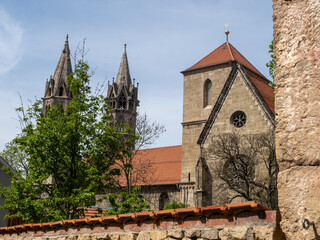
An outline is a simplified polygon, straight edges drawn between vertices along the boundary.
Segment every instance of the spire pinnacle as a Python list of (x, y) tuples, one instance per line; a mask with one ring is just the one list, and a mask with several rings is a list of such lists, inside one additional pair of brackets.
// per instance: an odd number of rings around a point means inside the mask
[(226, 36), (226, 42), (228, 42), (228, 36), (230, 32), (228, 30), (229, 24), (227, 24), (229, 23), (225, 24), (226, 30), (225, 32)]
[(121, 61), (116, 79), (116, 83), (120, 86), (120, 85), (124, 85), (129, 88), (129, 87), (131, 83), (131, 79), (130, 74), (128, 61), (127, 57), (126, 48), (127, 44), (124, 44), (124, 53), (123, 53)]
[(71, 73), (72, 71), (72, 67), (71, 63), (69, 46), (68, 39), (68, 35), (67, 33), (65, 43), (59, 60), (55, 70), (52, 78), (55, 80), (54, 93), (54, 94), (58, 94), (60, 88), (66, 86), (68, 77)]

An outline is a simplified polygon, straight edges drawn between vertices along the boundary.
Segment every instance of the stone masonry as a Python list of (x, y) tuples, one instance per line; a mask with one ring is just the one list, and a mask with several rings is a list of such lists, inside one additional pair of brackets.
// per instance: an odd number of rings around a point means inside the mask
[[(319, 239), (320, 229), (320, 145), (319, 141), (320, 137), (320, 30), (320, 0), (273, 0), (274, 36), (274, 49), (277, 67), (275, 73), (275, 101), (277, 126), (276, 128), (277, 156), (280, 167), (280, 172), (278, 177), (279, 205), (282, 218), (281, 227), (287, 239)], [(302, 222), (305, 217), (312, 223), (308, 230), (302, 228)]]

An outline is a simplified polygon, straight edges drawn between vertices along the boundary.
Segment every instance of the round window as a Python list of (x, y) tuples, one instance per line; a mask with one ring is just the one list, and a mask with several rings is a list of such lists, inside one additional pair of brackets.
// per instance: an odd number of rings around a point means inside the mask
[(235, 127), (239, 128), (243, 127), (246, 123), (246, 116), (244, 112), (240, 111), (236, 111), (236, 112), (232, 114), (230, 121)]

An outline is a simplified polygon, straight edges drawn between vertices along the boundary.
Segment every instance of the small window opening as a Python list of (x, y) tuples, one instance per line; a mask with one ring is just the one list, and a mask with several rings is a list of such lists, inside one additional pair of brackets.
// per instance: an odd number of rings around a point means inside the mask
[(212, 105), (212, 83), (209, 79), (205, 82), (204, 89), (204, 102), (203, 106), (205, 107), (209, 105)]
[(167, 193), (166, 192), (162, 192), (164, 193), (161, 193), (159, 200), (159, 210), (163, 210), (165, 205), (168, 204), (169, 204), (169, 197)]
[(188, 182), (192, 181), (191, 180), (190, 171), (188, 174)]
[(63, 87), (60, 87), (59, 92), (59, 96), (63, 96)]
[(126, 109), (126, 103), (127, 105), (126, 98), (122, 95), (119, 100), (119, 108), (122, 109)]

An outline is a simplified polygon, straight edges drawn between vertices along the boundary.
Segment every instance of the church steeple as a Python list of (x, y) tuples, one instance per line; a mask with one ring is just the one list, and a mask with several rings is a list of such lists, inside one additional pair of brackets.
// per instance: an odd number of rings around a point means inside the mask
[(44, 110), (51, 107), (55, 105), (67, 105), (70, 101), (72, 96), (71, 92), (67, 87), (67, 83), (68, 77), (72, 72), (72, 68), (70, 56), (70, 52), (68, 38), (67, 34), (63, 50), (53, 75), (49, 77), (51, 78), (46, 82), (45, 92), (43, 100), (43, 106)]
[(111, 113), (114, 120), (119, 123), (127, 123), (134, 132), (136, 127), (136, 123), (137, 107), (139, 106), (138, 95), (138, 86), (135, 86), (135, 81), (133, 78), (133, 84), (130, 76), (128, 60), (126, 50), (126, 43), (124, 46), (124, 52), (121, 59), (120, 65), (115, 83), (114, 80), (110, 85), (108, 82), (108, 91), (106, 99), (111, 107), (112, 111)]
[(132, 82), (131, 83), (131, 79), (130, 74), (129, 67), (126, 50), (126, 44), (124, 44), (124, 52), (122, 56), (118, 72), (116, 79), (116, 82), (119, 86), (122, 85), (126, 86), (128, 89)]

